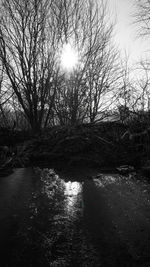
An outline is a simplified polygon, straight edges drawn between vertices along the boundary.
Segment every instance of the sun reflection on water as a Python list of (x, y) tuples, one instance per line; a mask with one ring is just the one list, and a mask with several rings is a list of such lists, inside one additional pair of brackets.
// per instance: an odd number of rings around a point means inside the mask
[(65, 195), (70, 196), (77, 196), (81, 191), (82, 187), (80, 183), (78, 182), (74, 182), (68, 181), (70, 182), (65, 183)]
[(64, 193), (66, 197), (65, 205), (65, 209), (68, 215), (70, 216), (74, 216), (76, 212), (79, 208), (78, 206), (78, 202), (80, 202), (81, 198), (80, 192), (81, 194), (82, 190), (82, 184), (78, 182), (74, 182), (68, 181), (70, 182), (65, 183), (65, 189)]

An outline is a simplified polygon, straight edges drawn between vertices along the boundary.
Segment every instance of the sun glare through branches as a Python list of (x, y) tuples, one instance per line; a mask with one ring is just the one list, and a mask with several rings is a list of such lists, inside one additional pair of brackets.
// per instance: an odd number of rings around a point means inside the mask
[(63, 69), (67, 71), (71, 71), (77, 66), (78, 62), (78, 54), (76, 50), (68, 43), (64, 45), (62, 50), (61, 61), (61, 65)]

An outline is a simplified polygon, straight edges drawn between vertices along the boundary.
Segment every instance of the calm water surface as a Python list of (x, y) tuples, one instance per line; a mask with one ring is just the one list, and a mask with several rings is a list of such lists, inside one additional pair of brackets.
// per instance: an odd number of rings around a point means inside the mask
[(42, 267), (53, 266), (67, 267), (86, 266), (92, 267), (105, 266), (147, 266), (137, 264), (144, 250), (146, 260), (149, 254), (150, 241), (150, 215), (149, 211), (150, 207), (150, 196), (149, 198), (150, 187), (145, 180), (134, 179), (133, 175), (125, 176), (104, 174), (85, 172), (82, 177), (76, 173), (75, 178), (72, 172), (58, 175), (53, 169), (28, 168), (30, 169), (18, 169), (11, 175), (7, 177), (3, 177), (0, 182), (0, 233), (1, 237), (0, 242), (1, 248), (5, 247), (3, 257), (5, 262), (4, 267), (23, 267), (38, 266)]

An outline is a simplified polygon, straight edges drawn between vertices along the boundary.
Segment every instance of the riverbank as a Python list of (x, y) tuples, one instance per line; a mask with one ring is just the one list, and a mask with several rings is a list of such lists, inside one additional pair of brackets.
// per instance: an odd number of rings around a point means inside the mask
[[(35, 135), (27, 134), (25, 138), (23, 132), (13, 134), (13, 141), (10, 145), (9, 135), (7, 142), (3, 144), (8, 146), (8, 154), (12, 156), (12, 167), (22, 167), (37, 166), (57, 168), (63, 169), (64, 165), (69, 168), (77, 166), (84, 167), (89, 166), (95, 168), (100, 168), (109, 172), (110, 170), (114, 171), (123, 165), (131, 166), (136, 170), (138, 170), (144, 166), (149, 166), (150, 152), (149, 154), (150, 148), (149, 146), (150, 142), (148, 132), (144, 131), (145, 132), (132, 133), (128, 130), (128, 126), (118, 122), (101, 122), (103, 123), (91, 124), (84, 124), (73, 126), (57, 126), (46, 129)], [(2, 149), (5, 146), (1, 146)]]
[(14, 144), (14, 166), (18, 167), (42, 165), (48, 166), (59, 165), (66, 165), (70, 166), (74, 165), (78, 166), (79, 165), (90, 165), (95, 167), (108, 168), (113, 168), (122, 165), (130, 165), (139, 168), (144, 160), (149, 157), (149, 155), (143, 144), (133, 143), (128, 137), (124, 137), (127, 130), (126, 126), (120, 123), (102, 122), (104, 123), (92, 124), (84, 124), (70, 127), (66, 126), (62, 127), (59, 126), (48, 129), (35, 136), (30, 137), (28, 140)]

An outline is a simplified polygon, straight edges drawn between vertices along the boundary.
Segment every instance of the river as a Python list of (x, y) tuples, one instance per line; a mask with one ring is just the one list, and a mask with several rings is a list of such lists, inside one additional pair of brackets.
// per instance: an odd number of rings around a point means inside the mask
[(97, 171), (89, 169), (74, 170), (57, 172), (58, 171), (48, 168), (42, 169), (38, 168), (16, 169), (13, 174), (6, 177), (1, 177), (0, 184), (0, 249), (2, 266), (12, 267), (37, 266), (43, 267), (51, 266), (55, 267), (60, 266), (69, 267), (84, 266), (95, 267), (101, 266), (105, 267), (110, 266), (150, 266), (150, 257), (149, 253), (150, 243), (150, 185), (146, 179), (134, 175), (123, 176), (116, 174), (102, 174)]

